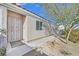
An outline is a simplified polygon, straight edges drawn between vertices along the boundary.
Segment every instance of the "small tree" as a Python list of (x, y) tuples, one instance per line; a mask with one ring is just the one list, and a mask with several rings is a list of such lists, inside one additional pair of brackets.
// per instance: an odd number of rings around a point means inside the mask
[(53, 16), (54, 17), (56, 18), (56, 22), (55, 25), (60, 26), (58, 25), (62, 23), (64, 25), (65, 29), (64, 30), (66, 34), (66, 44), (68, 42), (70, 34), (73, 28), (75, 28), (79, 22), (79, 4), (50, 4), (52, 3), (48, 4), (50, 3), (47, 3), (43, 4), (39, 4), (41, 5), (43, 9), (46, 9), (44, 10), (45, 14), (47, 14), (49, 18)]

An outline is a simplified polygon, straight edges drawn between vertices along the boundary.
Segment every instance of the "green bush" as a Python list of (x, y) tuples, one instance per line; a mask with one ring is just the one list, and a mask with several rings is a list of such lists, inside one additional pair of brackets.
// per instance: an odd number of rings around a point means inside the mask
[[(73, 29), (70, 34), (69, 39), (69, 41), (76, 43), (79, 43), (79, 29)], [(69, 30), (64, 34), (63, 34), (62, 38), (66, 39), (66, 36)]]
[(0, 48), (0, 56), (1, 56), (5, 55), (6, 51), (6, 49), (4, 48)]
[[(69, 39), (69, 41), (76, 43), (79, 43), (79, 29), (73, 29), (70, 34)], [(65, 39), (66, 39), (67, 36), (66, 36), (69, 30), (66, 32), (64, 32), (66, 33), (60, 36)]]
[(72, 31), (70, 35), (69, 40), (75, 43), (78, 42), (79, 44), (79, 29), (76, 29), (72, 30)]

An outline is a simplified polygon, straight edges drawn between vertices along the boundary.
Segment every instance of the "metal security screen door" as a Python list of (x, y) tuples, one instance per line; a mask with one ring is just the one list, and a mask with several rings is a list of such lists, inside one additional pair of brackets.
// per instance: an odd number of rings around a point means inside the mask
[(8, 41), (11, 42), (21, 40), (23, 39), (23, 25), (22, 22), (23, 24), (22, 19), (22, 15), (19, 14), (14, 12), (8, 11)]

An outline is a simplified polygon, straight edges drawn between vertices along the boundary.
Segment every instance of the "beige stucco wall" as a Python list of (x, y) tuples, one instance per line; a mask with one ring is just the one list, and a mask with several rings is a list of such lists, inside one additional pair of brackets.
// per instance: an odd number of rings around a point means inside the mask
[(0, 5), (0, 27), (6, 29), (7, 31), (7, 8), (3, 6)]
[(27, 34), (27, 25), (28, 21), (27, 23), (28, 17), (26, 15), (23, 21), (23, 40), (27, 42), (28, 38), (27, 37), (28, 32)]
[(0, 28), (2, 28), (2, 7), (0, 5)]
[(43, 30), (36, 30), (36, 20), (41, 21), (43, 22), (44, 25), (44, 23), (45, 22), (35, 17), (31, 16), (27, 16), (23, 25), (23, 39), (27, 41), (34, 40), (42, 37), (47, 36), (46, 31), (46, 30), (43, 26)]
[(7, 43), (7, 8), (3, 6), (0, 5), (0, 28), (4, 29), (6, 33), (4, 34), (5, 38), (3, 41), (2, 45), (6, 47)]

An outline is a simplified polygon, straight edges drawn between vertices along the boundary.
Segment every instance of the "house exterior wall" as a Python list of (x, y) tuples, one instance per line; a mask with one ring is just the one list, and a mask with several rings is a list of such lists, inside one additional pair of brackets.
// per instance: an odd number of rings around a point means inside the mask
[(2, 28), (2, 9), (0, 5), (0, 28)]
[(19, 13), (26, 16), (23, 21), (23, 38), (25, 41), (29, 41), (34, 40), (39, 38), (44, 37), (49, 35), (47, 27), (46, 29), (44, 26), (42, 30), (36, 30), (36, 21), (42, 21), (44, 25), (45, 24), (49, 22), (44, 21), (43, 18), (42, 18), (27, 11), (27, 12), (24, 10), (18, 7), (13, 5), (8, 5), (4, 4), (3, 5), (7, 7), (5, 9), (3, 6), (4, 10), (3, 13), (6, 13), (2, 15), (4, 16), (3, 19), (4, 17), (3, 24), (0, 26), (3, 26), (7, 31), (7, 9), (15, 12), (17, 13), (21, 12)]
[(6, 29), (7, 29), (7, 8), (3, 6), (0, 5), (0, 27)]
[(24, 19), (23, 24), (23, 39), (26, 43), (28, 41), (27, 34), (28, 34), (27, 31), (28, 28), (27, 27), (28, 23), (27, 25), (28, 21), (27, 23), (28, 19), (28, 18), (27, 15)]
[(27, 16), (27, 19), (26, 17), (27, 20), (26, 19), (25, 23), (23, 27), (24, 31), (23, 32), (24, 36), (23, 34), (25, 40), (26, 38), (26, 41), (29, 41), (37, 39), (43, 37), (48, 36), (49, 35), (45, 32), (47, 31), (45, 27), (42, 28), (42, 30), (36, 30), (36, 21), (41, 21), (44, 25), (44, 21), (41, 20), (41, 19), (31, 16)]
[(5, 30), (5, 34), (2, 35), (4, 36), (2, 40), (2, 38), (0, 38), (1, 44), (0, 45), (3, 45), (1, 46), (6, 47), (7, 43), (7, 8), (3, 6), (0, 5), (0, 28)]

